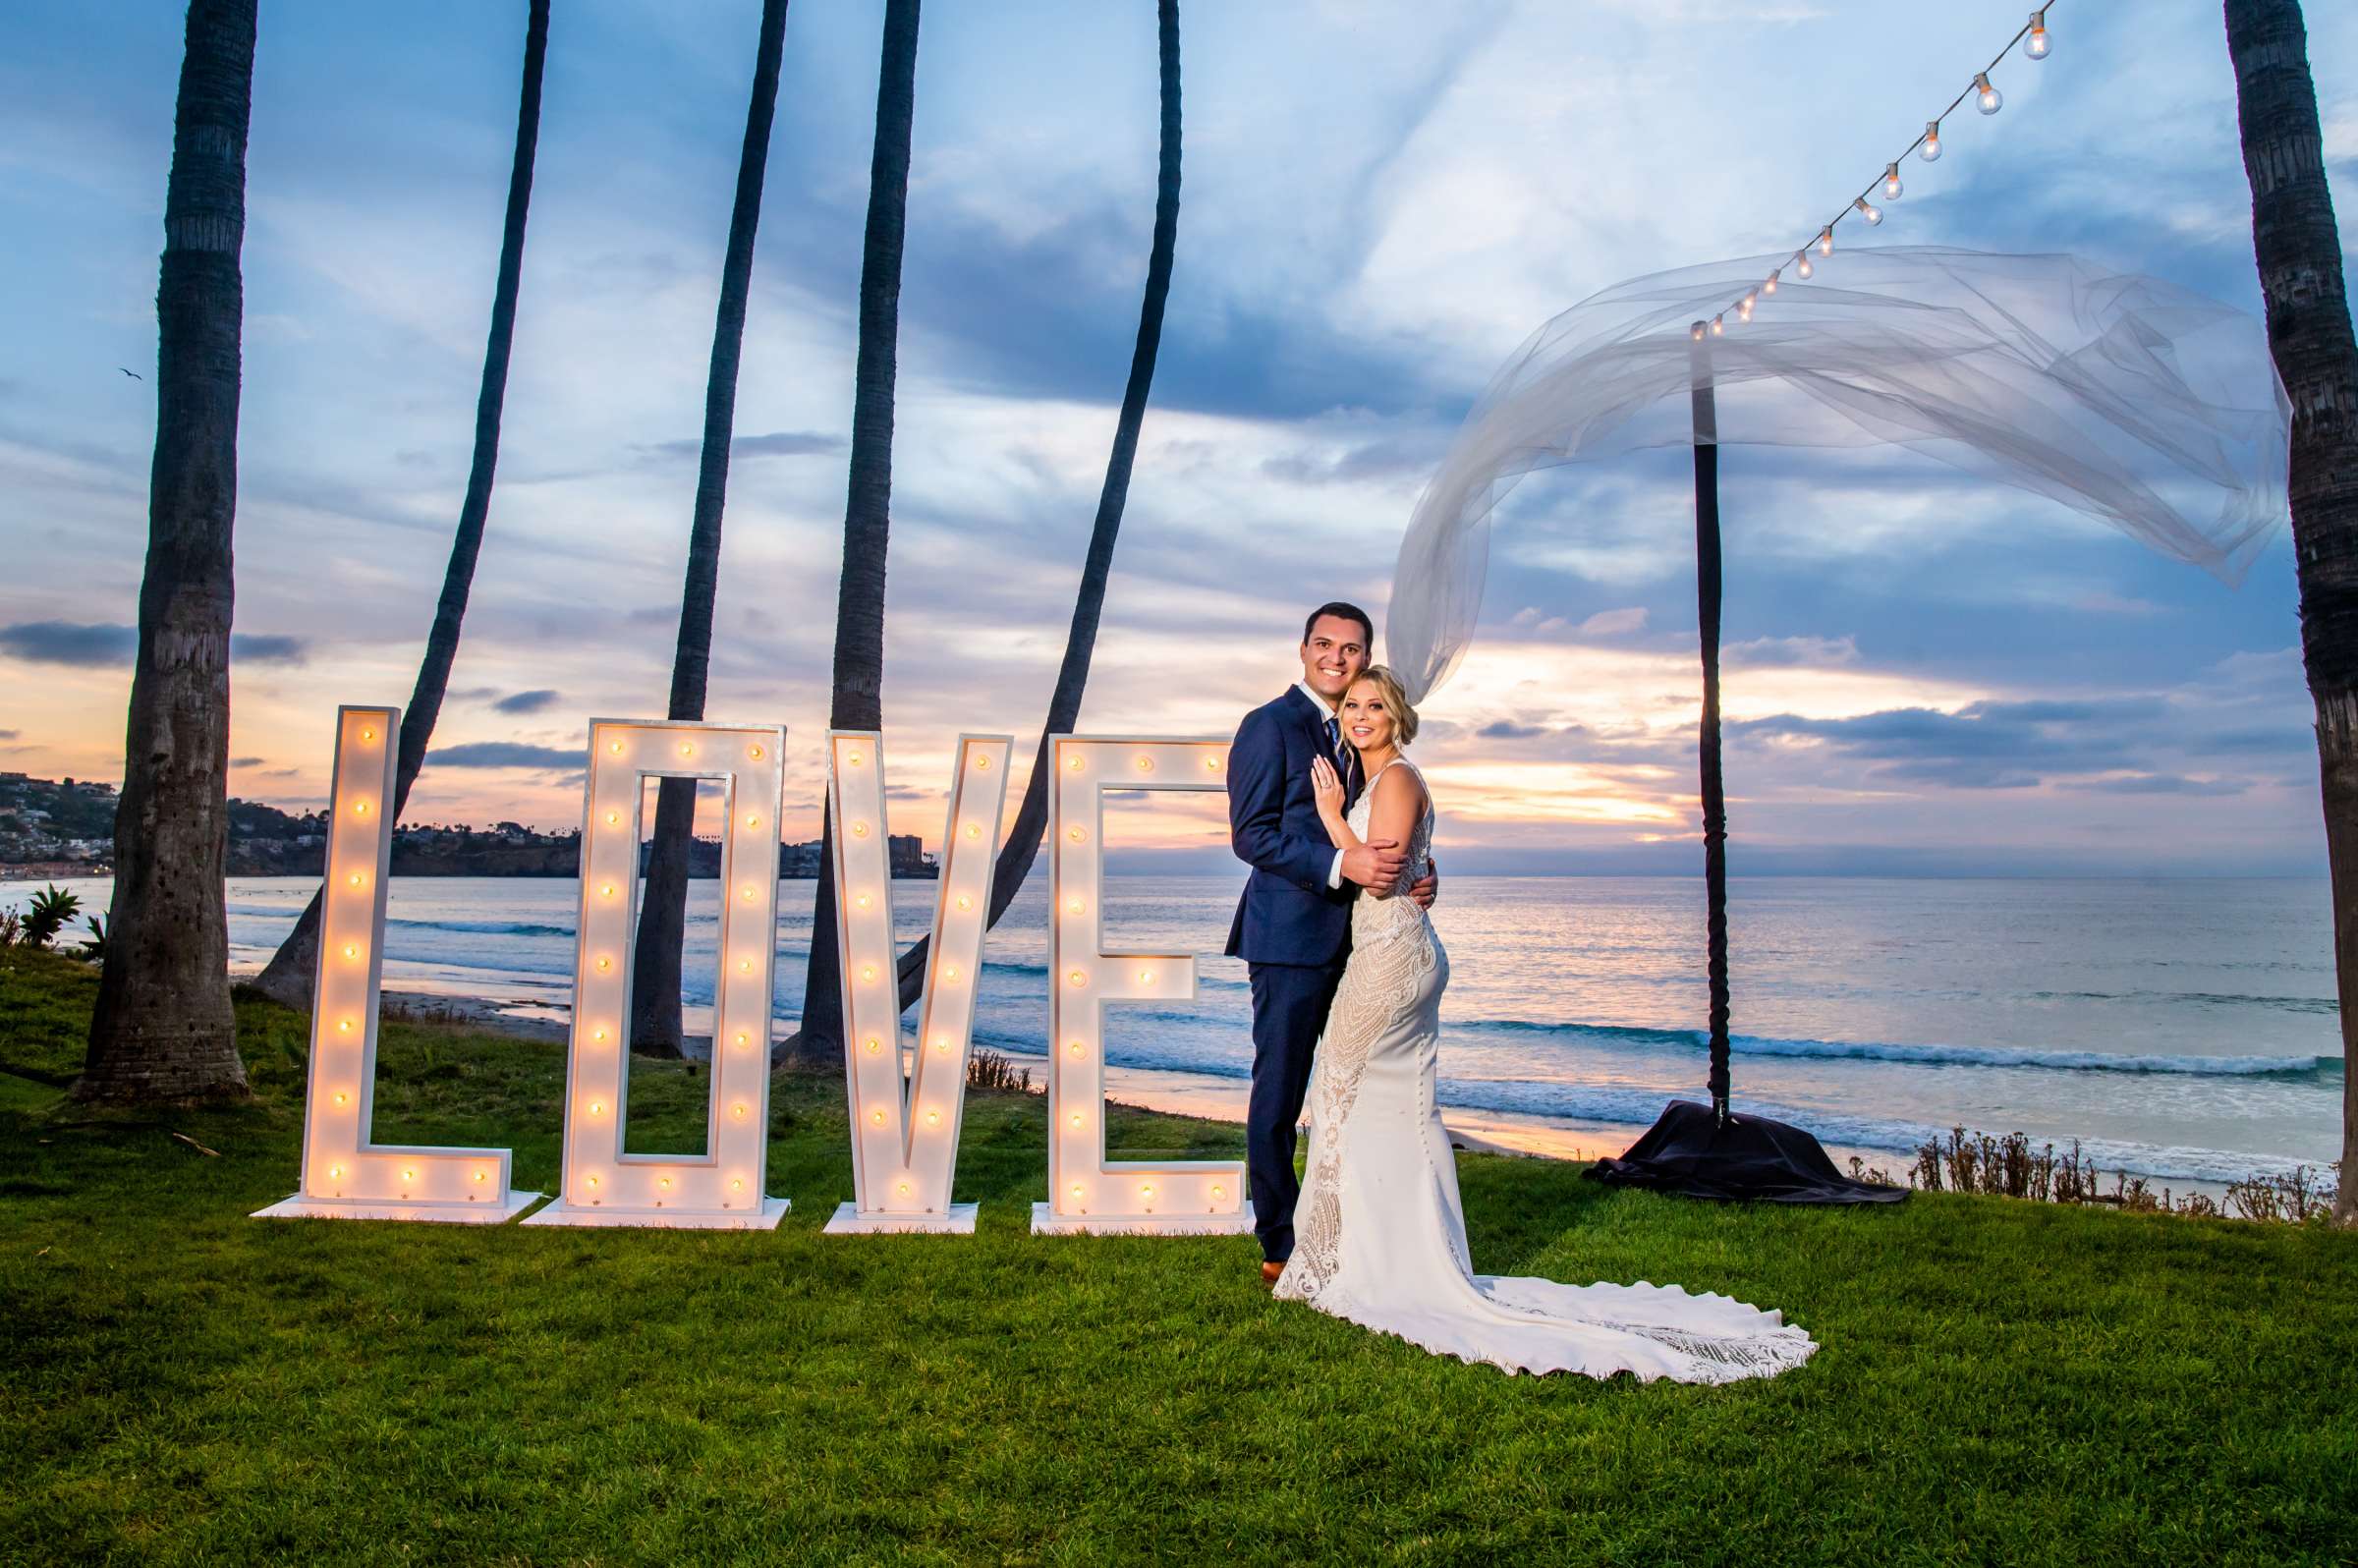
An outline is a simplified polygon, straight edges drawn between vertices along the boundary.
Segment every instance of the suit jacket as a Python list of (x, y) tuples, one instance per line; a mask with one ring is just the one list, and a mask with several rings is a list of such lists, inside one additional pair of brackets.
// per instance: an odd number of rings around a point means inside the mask
[(1234, 854), (1253, 868), (1238, 908), (1225, 951), (1250, 962), (1318, 967), (1338, 963), (1347, 955), (1354, 885), (1327, 886), (1336, 852), (1318, 814), (1309, 771), (1313, 757), (1327, 755), (1323, 725), (1329, 715), (1297, 687), (1245, 716), (1234, 741), (1228, 762), (1228, 799)]

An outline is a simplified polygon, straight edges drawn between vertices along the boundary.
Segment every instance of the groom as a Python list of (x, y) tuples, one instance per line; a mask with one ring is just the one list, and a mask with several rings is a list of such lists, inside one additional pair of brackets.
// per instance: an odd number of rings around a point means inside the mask
[[(1369, 665), (1373, 627), (1366, 612), (1346, 602), (1328, 602), (1309, 615), (1300, 648), (1301, 680), (1280, 697), (1246, 715), (1229, 756), (1229, 809), (1234, 852), (1253, 868), (1224, 951), (1247, 960), (1251, 983), (1255, 1052), (1247, 1120), (1249, 1180), (1265, 1284), (1276, 1280), (1292, 1251), (1299, 1183), (1294, 1168), (1296, 1135), (1317, 1045), (1349, 954), (1351, 903), (1362, 887), (1389, 889), (1405, 865), (1405, 850), (1394, 840), (1374, 841), (1349, 851), (1334, 850), (1319, 817), (1311, 784), (1312, 757), (1328, 756), (1345, 784), (1347, 810), (1365, 784), (1357, 753), (1342, 734), (1336, 714), (1345, 694)], [(1429, 875), (1409, 895), (1430, 908), (1436, 884)]]

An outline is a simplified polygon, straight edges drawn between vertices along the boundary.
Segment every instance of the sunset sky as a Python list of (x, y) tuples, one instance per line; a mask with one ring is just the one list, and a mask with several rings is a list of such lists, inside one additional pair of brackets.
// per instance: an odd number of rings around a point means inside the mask
[[(1382, 612), (1399, 536), (1423, 482), (1497, 364), (1549, 315), (1633, 273), (1795, 246), (1912, 138), (2022, 22), (2026, 0), (1624, 0), (1586, 6), (1198, 2), (1184, 6), (1185, 181), (1170, 312), (1082, 726), (1102, 733), (1220, 734), (1290, 680), (1302, 612), (1331, 595)], [(2052, 504), (1889, 453), (1727, 453), (1727, 763), (1736, 871), (2310, 873), (2324, 862), (2289, 542), (2279, 534), (2235, 591)], [(514, 126), (523, 4), (356, 7), (263, 3), (250, 159), (232, 793), (296, 809), (321, 799), (335, 703), (406, 700), (463, 490)], [(1052, 680), (1135, 333), (1153, 199), (1155, 54), (1151, 4), (934, 4), (922, 32), (902, 319), (885, 696), (897, 828), (937, 839), (950, 741), (961, 731), (1012, 733), (1028, 757)], [(499, 480), (453, 688), (410, 818), (575, 824), (588, 719), (660, 715), (667, 692), (716, 293), (759, 8), (752, 1), (557, 0)], [(0, 27), (0, 769), (118, 779), (153, 432), (156, 265), (182, 24), (176, 4), (19, 0)], [(1689, 872), (1698, 865), (1693, 532), (1683, 451), (1535, 476), (1496, 534), (1482, 636), (1426, 714), (1445, 868)], [(881, 5), (805, 0), (791, 11), (739, 395), (709, 716), (789, 725), (788, 837), (815, 836)], [(2002, 71), (2003, 113), (1952, 119), (1939, 164), (1913, 163), (1879, 241), (2077, 252), (2259, 309), (2230, 72), (2215, 0), (2119, 5), (2056, 4), (2053, 58)], [(2358, 230), (2358, 6), (2310, 5), (2311, 47), (2345, 231)], [(1132, 841), (1216, 853), (1202, 811), (1137, 824)]]

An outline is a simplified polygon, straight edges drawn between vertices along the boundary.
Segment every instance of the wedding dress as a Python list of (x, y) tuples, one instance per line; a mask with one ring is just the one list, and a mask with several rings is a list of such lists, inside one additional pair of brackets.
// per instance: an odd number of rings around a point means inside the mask
[[(1514, 1372), (1577, 1372), (1600, 1379), (1626, 1371), (1641, 1378), (1714, 1383), (1773, 1374), (1803, 1363), (1817, 1348), (1806, 1332), (1768, 1312), (1721, 1296), (1646, 1283), (1573, 1286), (1537, 1278), (1476, 1275), (1470, 1264), (1453, 1153), (1433, 1099), (1440, 1003), (1449, 964), (1425, 911), (1404, 893), (1429, 871), (1433, 812), (1428, 796), (1393, 897), (1361, 896), (1353, 906), (1351, 953), (1317, 1054), (1309, 1099), (1312, 1123), (1295, 1247), (1274, 1293), (1446, 1355)], [(1364, 841), (1376, 781), (1372, 777), (1347, 818)]]

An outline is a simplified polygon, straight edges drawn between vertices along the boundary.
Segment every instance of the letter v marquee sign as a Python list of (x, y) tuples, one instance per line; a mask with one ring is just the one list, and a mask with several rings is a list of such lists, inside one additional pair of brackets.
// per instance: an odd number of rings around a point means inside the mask
[(953, 1203), (951, 1193), (1012, 738), (961, 736), (955, 755), (913, 1069), (904, 1079), (882, 749), (876, 732), (831, 731), (829, 782), (847, 1088), (854, 1164), (855, 1201), (840, 1205), (825, 1229), (831, 1234), (900, 1231), (972, 1234), (977, 1205)]

